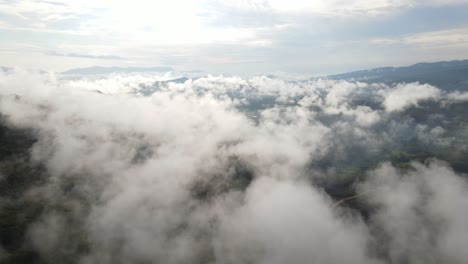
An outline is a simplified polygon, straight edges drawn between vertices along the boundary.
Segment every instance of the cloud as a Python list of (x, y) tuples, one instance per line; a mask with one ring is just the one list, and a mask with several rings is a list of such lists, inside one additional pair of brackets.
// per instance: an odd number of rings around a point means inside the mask
[[(466, 256), (460, 245), (468, 239), (462, 228), (467, 216), (462, 212), (467, 199), (464, 179), (445, 164), (434, 161), (425, 165), (413, 161), (405, 171), (384, 162), (397, 150), (408, 144), (406, 139), (430, 136), (439, 139), (452, 137), (457, 127), (447, 119), (455, 129), (447, 129), (448, 123), (413, 119), (405, 110), (425, 106), (422, 100), (433, 99), (443, 107), (448, 94), (432, 86), (414, 83), (391, 86), (319, 79), (305, 82), (290, 81), (262, 76), (247, 78), (232, 76), (208, 76), (172, 82), (178, 73), (142, 74), (118, 74), (72, 78), (50, 73), (42, 74), (16, 69), (8, 73), (0, 73), (0, 111), (11, 127), (31, 129), (38, 140), (30, 148), (31, 164), (41, 164), (48, 175), (45, 181), (24, 193), (22, 199), (39, 203), (47, 209), (27, 228), (28, 246), (45, 260), (53, 263), (68, 260), (83, 263), (130, 263), (153, 262), (176, 263), (286, 263), (309, 263), (311, 259), (321, 263), (393, 263), (403, 260), (461, 263)], [(361, 180), (360, 188), (349, 187), (346, 191), (360, 193), (362, 209), (337, 207), (328, 186), (340, 186), (351, 178)], [(454, 153), (464, 146), (447, 145)]]
[(357, 219), (349, 219), (344, 221), (336, 217), (330, 206), (330, 201), (326, 199), (317, 191), (302, 182), (293, 183), (274, 180), (267, 178), (260, 178), (248, 191), (245, 203), (241, 208), (227, 215), (221, 228), (220, 240), (215, 242), (220, 245), (219, 248), (226, 251), (226, 262), (235, 263), (239, 261), (254, 261), (258, 263), (282, 263), (286, 262), (303, 263), (310, 263), (311, 259), (320, 263), (378, 263), (367, 256), (366, 249), (367, 240), (365, 226)]
[(414, 105), (418, 103), (418, 101), (431, 99), (435, 99), (440, 95), (441, 91), (437, 88), (429, 85), (409, 84), (401, 84), (395, 88), (386, 90), (382, 93), (385, 97), (384, 102), (385, 109), (390, 112), (393, 111), (399, 111), (411, 105)]
[(401, 10), (421, 6), (432, 6), (455, 5), (468, 3), (466, 0), (442, 1), (436, 1), (400, 0), (395, 1), (387, 0), (379, 0), (375, 1), (361, 0), (344, 1), (334, 0), (330, 1), (318, 0), (314, 1), (294, 0), (287, 3), (279, 0), (269, 0), (267, 1), (222, 1), (227, 5), (239, 9), (260, 11), (265, 10), (269, 10), (280, 13), (299, 14), (312, 14), (328, 16), (348, 16), (358, 14), (372, 16), (397, 12)]
[(125, 58), (119, 56), (113, 55), (92, 55), (88, 54), (68, 53), (61, 53), (52, 51), (47, 53), (48, 55), (57, 56), (69, 57), (84, 58), (96, 59), (109, 60), (125, 60)]
[(460, 243), (468, 238), (468, 234), (465, 230), (462, 223), (468, 219), (468, 215), (462, 209), (468, 202), (467, 184), (464, 178), (454, 172), (444, 164), (437, 161), (433, 161), (425, 165), (417, 163), (412, 164), (413, 170), (406, 171), (397, 169), (388, 164), (384, 164), (375, 170), (369, 182), (363, 184), (363, 191), (368, 193), (366, 197), (367, 201), (381, 208), (373, 218), (373, 222), (388, 240), (382, 242), (381, 246), (389, 254), (389, 258), (392, 262), (459, 263), (463, 263), (467, 256), (465, 251), (460, 249)]
[(455, 92), (454, 92), (447, 94), (447, 99), (451, 100), (452, 101), (468, 101), (468, 92), (463, 92), (457, 91)]
[(468, 28), (456, 28), (454, 29), (442, 30), (425, 32), (414, 34), (404, 36), (396, 38), (382, 38), (372, 39), (371, 43), (377, 44), (390, 45), (409, 45), (426, 48), (459, 47), (463, 47), (468, 41)]

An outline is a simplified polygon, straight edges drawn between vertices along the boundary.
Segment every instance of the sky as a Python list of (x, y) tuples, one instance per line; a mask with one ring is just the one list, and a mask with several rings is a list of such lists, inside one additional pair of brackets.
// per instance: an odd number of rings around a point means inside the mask
[(232, 74), (249, 75), (279, 72), (314, 74), (328, 74), (384, 66), (397, 66), (423, 62), (463, 59), (468, 59), (468, 0), (308, 0), (238, 0), (198, 0), (147, 1), (143, 0), (86, 0), (74, 1), (68, 0), (30, 1), (0, 0), (0, 54), (2, 66), (53, 71), (63, 71), (75, 68), (97, 66), (145, 67), (156, 66), (170, 66), (178, 70), (199, 70), (216, 74)]

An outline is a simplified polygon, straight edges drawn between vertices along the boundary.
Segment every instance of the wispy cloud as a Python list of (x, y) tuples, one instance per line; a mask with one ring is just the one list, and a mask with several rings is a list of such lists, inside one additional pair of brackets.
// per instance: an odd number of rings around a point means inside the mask
[(381, 38), (371, 39), (370, 42), (374, 44), (385, 45), (412, 45), (420, 47), (428, 48), (435, 47), (450, 47), (457, 46), (462, 47), (467, 45), (468, 41), (468, 28), (464, 27), (465, 28), (460, 28), (447, 30), (433, 31), (420, 33), (393, 38)]
[(111, 60), (126, 60), (123, 57), (115, 55), (96, 55), (88, 54), (68, 53), (61, 53), (53, 51), (50, 51), (45, 54), (55, 56), (71, 57), (82, 58), (98, 59)]

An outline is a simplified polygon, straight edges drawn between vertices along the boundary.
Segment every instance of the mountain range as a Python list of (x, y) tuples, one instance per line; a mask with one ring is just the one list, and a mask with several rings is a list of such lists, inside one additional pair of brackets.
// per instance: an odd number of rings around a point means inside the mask
[[(343, 80), (356, 81), (368, 83), (383, 83), (387, 84), (419, 82), (433, 85), (445, 90), (463, 90), (468, 89), (468, 60), (456, 60), (454, 61), (444, 61), (427, 63), (425, 62), (403, 67), (383, 67), (372, 69), (355, 71), (312, 78), (315, 79), (323, 78), (335, 80)], [(67, 75), (98, 75), (114, 73), (154, 72), (163, 72), (174, 71), (174, 68), (165, 66), (151, 67), (104, 67), (97, 66), (93, 67), (71, 69), (60, 74)], [(164, 82), (183, 82), (189, 79), (187, 76), (173, 80), (169, 80)], [(0, 67), (0, 71), (7, 72), (13, 69), (8, 67)]]
[(404, 67), (384, 67), (368, 70), (355, 71), (351, 72), (327, 76), (328, 79), (336, 80), (341, 79), (371, 83), (384, 83), (388, 84), (399, 83), (409, 83), (414, 82), (427, 83), (441, 88), (446, 90), (463, 89), (468, 89), (468, 60), (462, 60), (460, 61), (445, 61), (429, 63), (420, 63)]

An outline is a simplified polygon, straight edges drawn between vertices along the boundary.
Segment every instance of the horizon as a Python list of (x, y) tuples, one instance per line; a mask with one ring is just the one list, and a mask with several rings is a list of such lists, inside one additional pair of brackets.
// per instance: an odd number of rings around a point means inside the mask
[[(468, 61), (468, 59), (458, 59), (456, 60), (444, 60), (427, 62), (429, 61), (424, 61), (403, 65), (383, 65), (372, 68), (365, 68), (352, 69), (346, 72), (332, 72), (327, 74), (313, 73), (305, 73), (283, 72), (278, 71), (276, 72), (267, 72), (249, 75), (235, 74), (225, 74), (221, 73), (217, 74), (211, 74), (202, 70), (193, 69), (180, 71), (176, 68), (165, 65), (157, 65), (144, 67), (138, 66), (120, 66), (116, 65), (112, 66), (100, 66), (96, 65), (88, 67), (72, 68), (62, 71), (45, 71), (42, 69), (31, 69), (5, 65), (0, 65), (1, 68), (10, 69), (20, 69), (28, 71), (41, 71), (58, 74), (71, 74), (67, 72), (79, 70), (104, 69), (114, 69), (133, 70), (126, 73), (141, 73), (164, 72), (194, 73), (202, 73), (215, 76), (238, 76), (243, 77), (266, 76), (276, 76), (277, 73), (281, 78), (281, 74), (290, 74), (297, 77), (302, 76), (305, 78), (321, 78), (332, 77), (336, 75), (348, 74), (365, 71), (370, 71), (378, 69), (393, 68), (404, 68), (416, 66), (422, 64), (451, 63)], [(110, 71), (107, 73), (115, 73)], [(93, 75), (93, 73), (89, 73), (87, 74)], [(161, 69), (165, 67), (165, 70)], [(153, 68), (156, 71), (152, 71)]]

